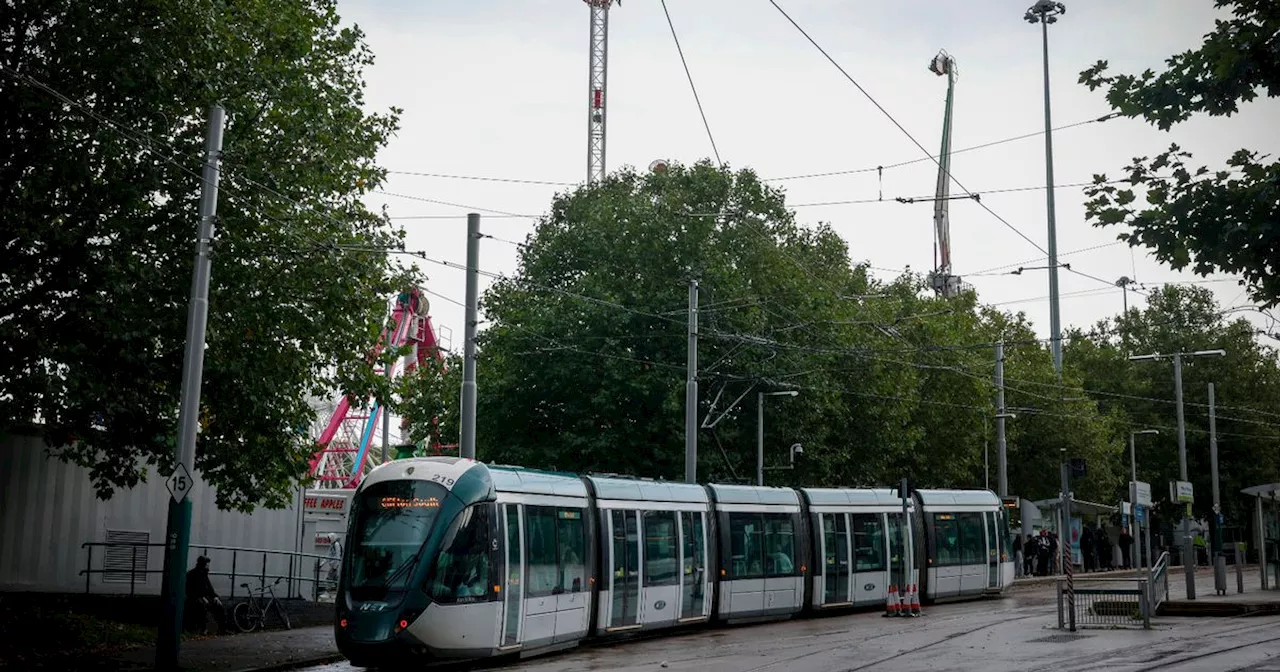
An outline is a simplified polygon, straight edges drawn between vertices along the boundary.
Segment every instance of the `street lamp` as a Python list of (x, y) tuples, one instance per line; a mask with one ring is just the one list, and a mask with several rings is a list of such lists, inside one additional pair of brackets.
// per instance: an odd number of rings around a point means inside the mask
[[(1001, 434), (998, 438), (998, 480), (1001, 498), (1007, 496), (1008, 485), (1007, 478), (1007, 466), (1006, 443), (1003, 430), (1003, 421), (997, 424)], [(984, 488), (989, 489), (989, 459), (987, 445), (984, 439)], [(1016, 413), (996, 413), (992, 418), (1001, 421), (1008, 419), (1016, 419)]]
[(1044, 105), (1046, 159), (1046, 185), (1048, 240), (1048, 262), (1050, 301), (1051, 348), (1055, 372), (1060, 378), (1062, 371), (1062, 352), (1058, 276), (1058, 260), (1056, 240), (1056, 224), (1050, 103), (1047, 26), (1057, 21), (1059, 16), (1065, 13), (1065, 7), (1062, 3), (1049, 0), (1038, 0), (1025, 14), (1024, 19), (1032, 24), (1041, 23), (1043, 38)]
[[(1173, 361), (1180, 470), (1180, 481), (1188, 481), (1182, 382), (1182, 358), (1186, 357), (1225, 356), (1227, 351), (1220, 349), (1168, 354), (1157, 353), (1129, 356), (1129, 361), (1153, 361), (1171, 358)], [(1187, 503), (1183, 521), (1183, 558), (1186, 585), (1187, 599), (1195, 599), (1195, 580), (1194, 571), (1195, 559), (1190, 530), (1190, 520), (1192, 513), (1191, 503)]]
[[(764, 392), (758, 393), (758, 422), (757, 445), (757, 485), (763, 486), (764, 482), (764, 418), (763, 405), (764, 397), (769, 396), (785, 396), (796, 397), (800, 393), (796, 390), (788, 390), (777, 392)], [(794, 459), (795, 449), (793, 445), (792, 459)], [(802, 448), (798, 452), (803, 452)]]

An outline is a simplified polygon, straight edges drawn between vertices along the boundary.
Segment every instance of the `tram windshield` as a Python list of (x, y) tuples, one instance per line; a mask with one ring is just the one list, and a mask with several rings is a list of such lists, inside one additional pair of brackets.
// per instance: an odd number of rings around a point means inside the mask
[(349, 570), (349, 586), (353, 589), (384, 589), (402, 587), (407, 584), (417, 562), (418, 552), (436, 524), (442, 502), (449, 492), (439, 484), (416, 480), (382, 482), (371, 485), (362, 492), (353, 508), (356, 518), (349, 544), (351, 564)]

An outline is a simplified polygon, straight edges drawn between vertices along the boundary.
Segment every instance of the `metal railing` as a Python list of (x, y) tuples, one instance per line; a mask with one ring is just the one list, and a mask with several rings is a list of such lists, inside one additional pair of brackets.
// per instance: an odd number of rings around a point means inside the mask
[[(323, 578), (324, 569), (330, 559), (322, 555), (300, 552), (191, 543), (190, 550), (209, 557), (211, 551), (230, 556), (230, 571), (209, 571), (210, 577), (227, 577), (230, 587), (227, 601), (236, 599), (237, 578), (255, 580), (263, 587), (269, 578), (286, 580), (286, 596), (303, 598), (303, 586), (309, 584), (312, 601), (318, 601), (322, 586), (331, 583)], [(85, 593), (91, 593), (92, 575), (129, 575), (129, 595), (136, 595), (138, 583), (147, 585), (148, 575), (164, 573), (163, 566), (152, 569), (150, 560), (154, 554), (147, 552), (144, 556), (143, 567), (139, 567), (139, 549), (159, 548), (162, 566), (164, 543), (120, 542), (84, 542), (81, 547), (87, 550), (86, 567), (78, 573), (85, 577)], [(102, 548), (104, 561), (107, 548), (131, 548), (131, 560), (128, 569), (93, 567), (94, 548)]]
[[(1148, 582), (1145, 577), (1130, 579), (1117, 578), (1109, 579), (1076, 579), (1074, 590), (1070, 592), (1064, 579), (1057, 582), (1058, 628), (1064, 630), (1069, 622), (1073, 630), (1077, 627), (1142, 627), (1150, 630), (1150, 620), (1153, 610), (1148, 608)], [(1074, 604), (1074, 614), (1067, 613), (1067, 604)]]
[(1149, 598), (1152, 604), (1153, 614), (1168, 598), (1168, 570), (1171, 559), (1170, 553), (1165, 551), (1160, 556), (1151, 571), (1151, 576)]

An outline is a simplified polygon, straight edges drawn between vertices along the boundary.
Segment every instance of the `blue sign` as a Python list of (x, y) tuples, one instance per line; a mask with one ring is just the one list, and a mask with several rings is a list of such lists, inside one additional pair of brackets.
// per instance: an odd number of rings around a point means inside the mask
[(1128, 527), (1129, 525), (1129, 515), (1127, 514), (1122, 514), (1122, 527)]
[(1223, 526), (1224, 524), (1224, 518), (1223, 514), (1218, 513), (1220, 514), (1217, 514), (1217, 525), (1219, 526)]
[(1145, 507), (1138, 506), (1135, 507), (1136, 517), (1137, 522), (1141, 525), (1146, 523), (1146, 511)]

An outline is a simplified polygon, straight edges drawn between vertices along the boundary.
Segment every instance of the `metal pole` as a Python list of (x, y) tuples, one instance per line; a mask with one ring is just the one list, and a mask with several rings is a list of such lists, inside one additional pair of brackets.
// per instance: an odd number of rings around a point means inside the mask
[(913, 578), (910, 574), (911, 567), (908, 561), (908, 545), (910, 517), (909, 518), (908, 481), (905, 477), (901, 481), (900, 492), (903, 508), (903, 520), (900, 526), (901, 546), (901, 563), (902, 567), (901, 584), (908, 585), (913, 583)]
[(1046, 185), (1048, 236), (1048, 262), (1049, 268), (1051, 348), (1055, 373), (1061, 378), (1063, 357), (1062, 352), (1058, 271), (1058, 256), (1057, 252), (1052, 133), (1050, 97), (1049, 60), (1047, 28), (1048, 24), (1047, 17), (1042, 14), (1041, 19), (1043, 42), (1044, 101), (1046, 163)]
[(1216, 437), (1215, 391), (1214, 383), (1210, 382), (1208, 386), (1208, 399), (1212, 490), (1213, 500), (1213, 515), (1210, 521), (1210, 526), (1212, 544), (1211, 560), (1214, 569), (1215, 593), (1224, 596), (1227, 592), (1226, 557), (1223, 553), (1222, 532), (1222, 513), (1219, 489), (1218, 448)]
[(998, 341), (995, 346), (996, 365), (995, 372), (995, 383), (997, 390), (997, 405), (999, 409), (997, 420), (998, 485), (998, 495), (1003, 498), (1008, 496), (1007, 451), (1005, 417), (1006, 412), (1005, 405), (1004, 372), (1004, 346), (1003, 341)]
[(1069, 617), (1069, 630), (1075, 632), (1076, 628), (1074, 584), (1073, 579), (1073, 561), (1071, 545), (1071, 516), (1069, 478), (1069, 465), (1065, 461), (1065, 451), (1061, 466), (1062, 510), (1063, 530), (1061, 536), (1063, 570), (1066, 574), (1067, 588), (1067, 606)]
[(1212, 520), (1213, 526), (1213, 553), (1215, 557), (1221, 555), (1223, 546), (1221, 537), (1222, 533), (1221, 524), (1217, 519), (1221, 514), (1221, 506), (1219, 486), (1218, 446), (1216, 436), (1215, 389), (1214, 383), (1210, 382), (1208, 388), (1209, 436), (1210, 441), (1211, 471), (1214, 519)]
[[(698, 390), (697, 376), (698, 284), (697, 279), (691, 279), (689, 283), (688, 304), (688, 328), (687, 367), (685, 421), (685, 482), (696, 483), (697, 468)], [(762, 472), (758, 479), (762, 482)]]
[[(1187, 481), (1188, 476), (1182, 382), (1182, 363), (1180, 353), (1173, 356), (1175, 383), (1175, 395), (1180, 465), (1180, 480)], [(1195, 581), (1195, 560), (1193, 547), (1191, 541), (1190, 520), (1192, 513), (1192, 503), (1187, 503), (1184, 514), (1182, 527), (1183, 537), (1183, 560), (1187, 600), (1196, 600)]]
[(162, 590), (164, 613), (158, 632), (155, 666), (161, 670), (177, 670), (185, 597), (185, 577), (187, 568), (192, 510), (189, 494), (193, 486), (191, 478), (199, 419), (199, 405), (202, 381), (211, 269), (210, 248), (215, 232), (220, 159), (225, 115), (222, 105), (216, 104), (210, 108), (206, 140), (206, 157), (202, 177), (198, 235), (196, 243), (192, 290), (188, 316), (180, 407), (179, 436), (176, 453), (177, 465), (170, 482), (173, 495), (169, 503), (166, 539), (165, 568)]
[(764, 434), (763, 425), (764, 421), (763, 406), (764, 393), (758, 393), (757, 426), (757, 486), (763, 486), (764, 442)]
[(462, 392), (460, 452), (462, 458), (474, 460), (476, 455), (476, 415), (477, 411), (476, 354), (476, 333), (478, 322), (478, 262), (480, 239), (480, 214), (470, 212), (467, 217), (468, 228), (467, 249), (467, 274), (465, 291), (464, 364)]

